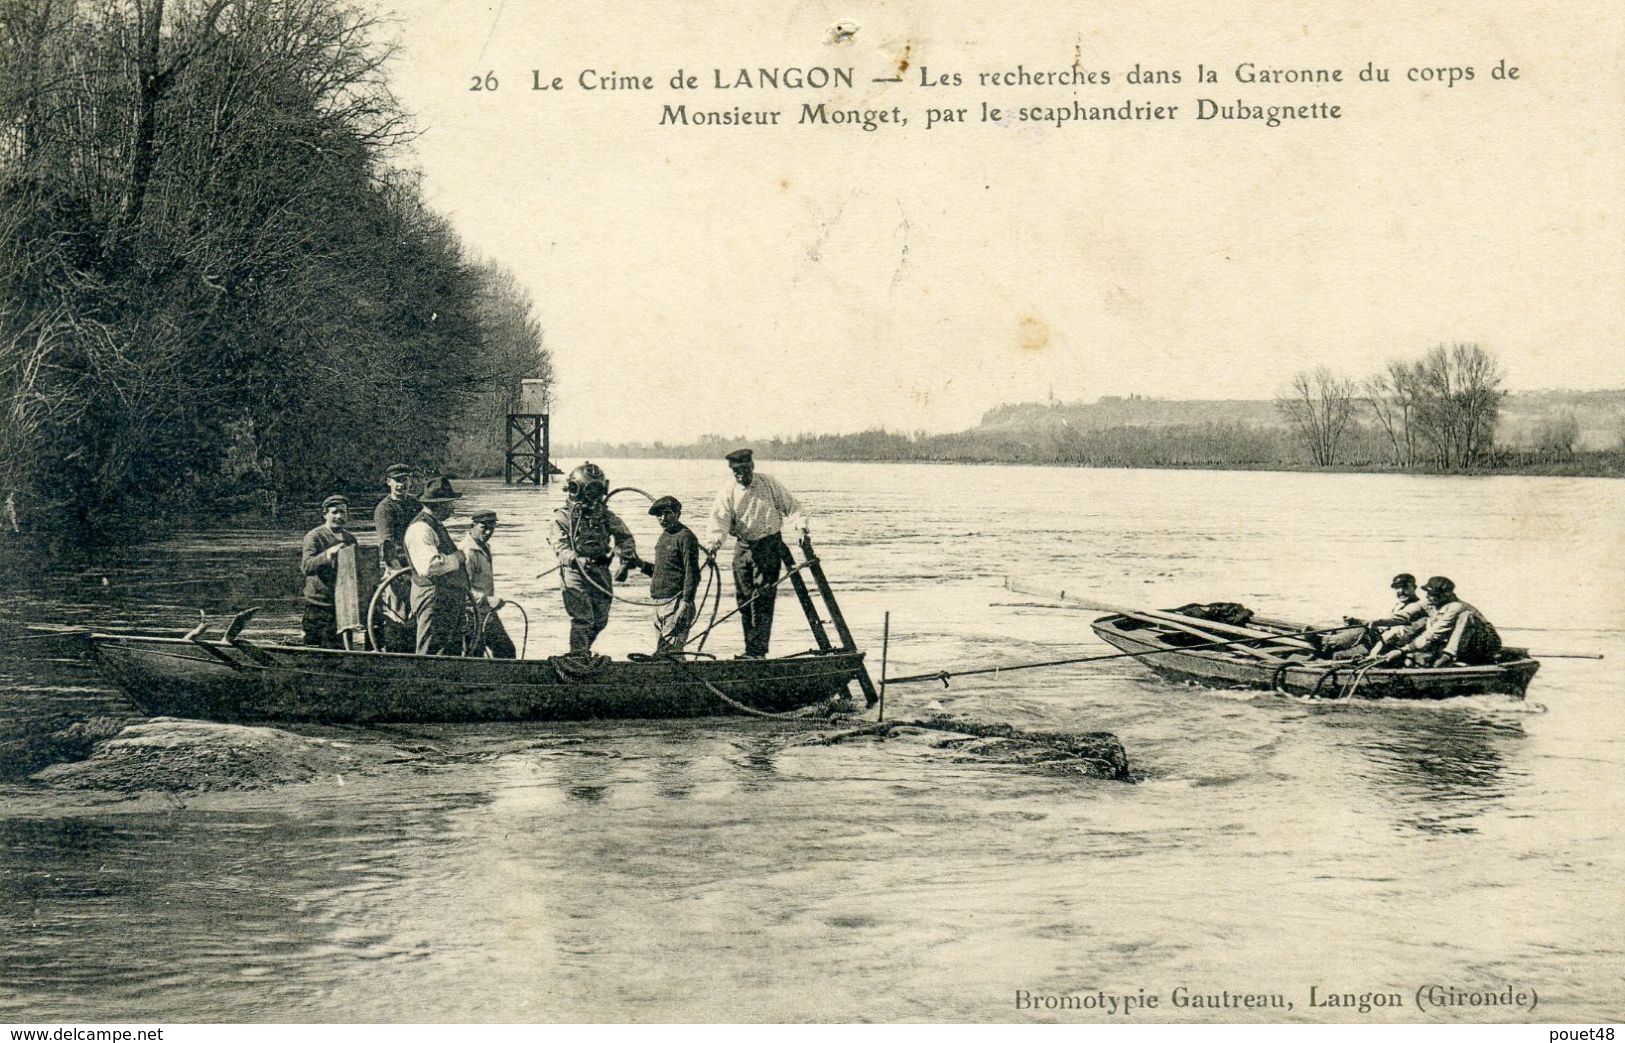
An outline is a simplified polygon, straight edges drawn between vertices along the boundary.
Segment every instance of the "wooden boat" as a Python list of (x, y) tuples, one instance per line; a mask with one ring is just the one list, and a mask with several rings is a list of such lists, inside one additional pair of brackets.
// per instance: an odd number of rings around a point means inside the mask
[[(75, 632), (97, 665), (146, 714), (230, 722), (301, 721), (339, 723), (672, 718), (751, 713), (779, 714), (815, 707), (846, 708), (850, 683), (856, 681), (870, 706), (877, 700), (874, 686), (816, 556), (805, 543), (805, 561), (786, 572), (818, 647), (807, 652), (773, 659), (635, 657), (625, 660), (572, 655), (514, 660), (343, 650), (260, 643), (240, 636), (254, 609), (236, 614), (220, 639), (208, 638), (204, 625), (182, 636)], [(838, 635), (838, 644), (826, 631), (802, 572), (810, 573)]]
[(863, 652), (841, 649), (763, 660), (664, 659), (618, 660), (566, 656), (520, 660), (444, 657), (261, 644), (238, 637), (222, 640), (132, 635), (91, 634), (87, 638), (94, 660), (144, 714), (231, 722), (298, 721), (340, 723), (688, 717), (740, 713), (728, 700), (767, 714), (835, 703), (848, 695), (848, 684), (863, 675)]
[(1141, 654), (1140, 662), (1166, 677), (1216, 687), (1264, 689), (1303, 697), (1430, 700), (1485, 694), (1502, 694), (1521, 698), (1540, 665), (1524, 649), (1504, 648), (1496, 664), (1429, 668), (1361, 667), (1357, 662), (1314, 658), (1312, 645), (1296, 635), (1314, 628), (1280, 621), (1252, 618), (1246, 626), (1233, 626), (1167, 610), (1118, 611), (1092, 621), (1091, 628), (1102, 640), (1123, 652)]

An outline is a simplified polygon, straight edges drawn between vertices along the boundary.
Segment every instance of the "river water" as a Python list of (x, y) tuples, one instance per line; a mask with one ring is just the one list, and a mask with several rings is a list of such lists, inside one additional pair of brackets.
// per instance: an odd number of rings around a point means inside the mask
[[(801, 726), (752, 720), (317, 729), (322, 735), (412, 743), (437, 755), (356, 777), (241, 792), (115, 796), (16, 779), (0, 788), (0, 1021), (1589, 1021), (1625, 1012), (1625, 708), (1624, 483), (1611, 481), (836, 464), (763, 464), (815, 507), (814, 534), (847, 616), (878, 671), (883, 612), (891, 612), (891, 675), (1109, 652), (1088, 632), (1089, 613), (1046, 606), (1001, 589), (1007, 573), (1111, 603), (1167, 607), (1194, 600), (1239, 600), (1262, 614), (1317, 622), (1386, 609), (1392, 572), (1444, 573), (1516, 643), (1543, 653), (1604, 653), (1606, 660), (1547, 658), (1525, 702), (1491, 696), (1433, 704), (1328, 704), (1175, 685), (1124, 661), (891, 688), (889, 717), (937, 709), (1032, 728), (1114, 731), (1124, 742), (1137, 780), (1130, 785), (959, 757), (914, 740), (788, 747)], [(267, 528), (175, 533), (10, 580), (18, 618), (173, 629), (256, 602), (262, 638), (295, 633), (298, 536), (315, 518)], [(498, 588), (528, 609), (530, 655), (560, 651), (566, 631), (543, 540), (557, 492), (474, 482), (459, 512), (495, 508)], [(134, 713), (88, 670), (13, 658), (0, 669), (0, 740), (57, 719)], [(726, 471), (719, 461), (608, 461), (612, 482), (680, 496), (698, 516)], [(1417, 1007), (1419, 988), (1538, 995), (1537, 1007)], [(653, 644), (644, 610), (620, 605), (598, 649), (618, 656)], [(780, 599), (775, 653), (810, 647), (794, 598)], [(657, 531), (635, 491), (613, 501), (647, 546)], [(1276, 995), (1292, 1009), (1189, 1006), (1224, 994)], [(1309, 1005), (1314, 996), (1378, 994), (1370, 1011)], [(1100, 993), (1158, 998), (1127, 1015), (1096, 1006)], [(1019, 1008), (1021, 995), (1068, 998), (1075, 1009)], [(730, 621), (709, 648), (728, 655), (742, 644)]]

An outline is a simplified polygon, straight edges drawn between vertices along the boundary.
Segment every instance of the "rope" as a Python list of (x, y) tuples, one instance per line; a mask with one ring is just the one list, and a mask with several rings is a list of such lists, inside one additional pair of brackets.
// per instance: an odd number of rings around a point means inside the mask
[(1200, 643), (1185, 646), (1062, 659), (960, 671), (943, 670), (895, 678), (884, 678), (887, 685), (933, 680), (940, 681), (946, 688), (950, 678), (972, 676), (1128, 658), (1137, 658), (1166, 653), (1209, 649), (1334, 632), (1346, 628), (1339, 626), (1260, 637), (1252, 637)]
[(1370, 670), (1375, 669), (1378, 664), (1372, 663), (1358, 669), (1342, 693), (1341, 698), (1345, 700), (1352, 699)]
[[(811, 558), (789, 570), (776, 580), (759, 588), (754, 594), (728, 613), (713, 621), (704, 631), (689, 637), (684, 646), (699, 639), (703, 648), (703, 638), (723, 622), (742, 611), (757, 598), (771, 591), (776, 595), (778, 585), (789, 580), (791, 576), (808, 568), (817, 562), (818, 558)], [(720, 582), (717, 596), (720, 602)]]
[(1331, 679), (1334, 683), (1338, 671), (1346, 664), (1336, 664), (1323, 671), (1309, 694), (1309, 699), (1319, 698), (1322, 687)]
[[(596, 581), (578, 557), (572, 564), (584, 581), (594, 589), (614, 600), (644, 608), (660, 608), (666, 601), (646, 600), (619, 595), (614, 592), (612, 581), (611, 589), (607, 589)], [(580, 501), (570, 508), (570, 520), (569, 541), (573, 553), (577, 540), (577, 535), (581, 518)], [(632, 487), (623, 487), (612, 491), (605, 496), (604, 502), (606, 506), (610, 498), (619, 493), (626, 491), (637, 492), (653, 501), (654, 497), (642, 490)]]
[(522, 618), (523, 624), (521, 648), (520, 647), (519, 658), (523, 660), (528, 644), (528, 634), (530, 626), (528, 617), (528, 613), (523, 606), (511, 601), (505, 601), (505, 605), (511, 605), (520, 611)]
[(722, 584), (720, 570), (713, 555), (707, 555), (702, 567), (706, 570), (706, 585), (697, 604), (702, 605), (709, 598), (712, 602), (711, 616), (707, 628), (701, 632), (695, 651), (702, 652), (708, 635), (715, 627), (720, 606), (722, 593)]
[[(518, 654), (518, 659), (523, 659), (528, 645), (528, 637), (529, 625), (528, 614), (522, 605), (510, 600), (504, 599), (503, 607), (512, 606), (520, 611), (524, 625), (522, 633), (522, 639)], [(482, 649), (486, 648), (485, 639), (485, 633), (489, 626), (492, 619), (497, 617), (497, 610), (493, 610), (484, 614), (483, 618), (480, 623), (480, 632), (477, 644)]]
[(700, 684), (717, 699), (738, 712), (754, 717), (778, 720), (805, 720), (806, 716), (799, 711), (780, 713), (759, 710), (735, 700), (706, 679), (695, 675), (689, 668), (688, 664), (679, 656), (665, 657), (673, 663), (692, 681)]
[[(404, 566), (385, 571), (369, 603), (367, 615), (366, 631), (370, 647), (375, 651), (383, 649), (375, 632), (376, 613), (382, 596), (396, 578), (411, 571), (409, 566)], [(406, 616), (400, 621), (403, 625), (411, 619), (409, 608)]]

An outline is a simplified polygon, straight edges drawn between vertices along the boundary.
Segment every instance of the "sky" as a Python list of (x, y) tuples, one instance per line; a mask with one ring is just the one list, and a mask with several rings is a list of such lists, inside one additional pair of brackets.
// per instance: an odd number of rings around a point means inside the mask
[[(1440, 343), (1475, 341), (1499, 355), (1511, 388), (1625, 388), (1625, 235), (1621, 234), (1625, 141), (1625, 12), (1555, 3), (1113, 3), (825, 2), (385, 0), (401, 50), (393, 85), (422, 130), (413, 150), (430, 204), (450, 218), (474, 254), (506, 264), (532, 295), (558, 375), (555, 440), (684, 441), (700, 436), (966, 429), (999, 403), (1139, 394), (1167, 398), (1270, 398), (1299, 371), (1322, 365), (1356, 378)], [(1011, 118), (1017, 109), (1132, 102), (1180, 106), (1174, 120), (1054, 125)], [(852, 88), (719, 90), (713, 84), (762, 67), (850, 67)], [(1223, 105), (1339, 104), (1343, 118), (1283, 123), (1192, 118), (1201, 97)], [(660, 126), (666, 104), (706, 110), (780, 110), (779, 126)], [(907, 126), (799, 126), (802, 105), (902, 111)], [(1024, 69), (1110, 72), (1111, 84), (998, 87), (976, 76)], [(1264, 69), (1342, 69), (1344, 83), (1240, 84), (1235, 69), (1247, 62)], [(582, 71), (653, 79), (654, 90), (582, 90)], [(1410, 80), (1410, 70), (1470, 67), (1472, 81)], [(1180, 84), (1128, 84), (1136, 68), (1180, 71)], [(926, 109), (964, 109), (967, 120), (926, 128)], [(1359, 81), (1367, 61), (1391, 72), (1386, 85)], [(698, 79), (696, 88), (670, 89), (679, 68)], [(1217, 72), (1218, 83), (1194, 83), (1198, 63)], [(982, 104), (1003, 109), (1000, 121), (982, 121)], [(1503, 59), (1518, 80), (1490, 76)]]

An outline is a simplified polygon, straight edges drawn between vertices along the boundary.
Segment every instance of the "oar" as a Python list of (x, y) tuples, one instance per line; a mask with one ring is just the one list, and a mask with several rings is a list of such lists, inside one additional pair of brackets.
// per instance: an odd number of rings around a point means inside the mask
[[(1272, 639), (1295, 644), (1297, 635), (1236, 626), (1163, 611), (1138, 609), (1098, 602), (1059, 590), (1048, 590), (1030, 585), (1017, 578), (1007, 576), (1004, 581), (1005, 588), (1015, 593), (1048, 598), (1065, 603), (1062, 607), (1162, 620), (1177, 623), (1188, 619), (1201, 628), (1232, 633), (1248, 633), (1258, 635), (1258, 640)], [(1531, 651), (1529, 657), (1539, 659), (1576, 659), (1603, 660), (1605, 655), (1586, 653), (1539, 653)], [(1302, 634), (1334, 633), (1348, 627), (1338, 626), (1316, 631), (1306, 631)], [(1008, 605), (1012, 603), (994, 603)]]
[(1010, 577), (1005, 577), (1005, 588), (1016, 593), (1045, 597), (1095, 611), (1113, 613), (1141, 619), (1162, 622), (1191, 632), (1224, 633), (1280, 642), (1304, 648), (1312, 648), (1307, 643), (1296, 640), (1290, 634), (1237, 625), (1166, 611), (1127, 607), (1097, 602), (1068, 593), (1064, 590), (1052, 591), (1032, 586)]
[(883, 682), (888, 685), (939, 679), (947, 688), (949, 678), (1010, 672), (1047, 667), (1096, 662), (1128, 658), (1138, 658), (1165, 653), (1191, 651), (1234, 646), (1283, 637), (1299, 638), (1344, 630), (1344, 625), (1263, 637), (1248, 637), (1200, 643), (1185, 646), (1156, 648), (1135, 652), (1124, 652), (961, 671), (940, 671), (906, 676), (898, 678), (886, 677)]

